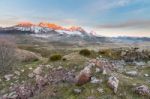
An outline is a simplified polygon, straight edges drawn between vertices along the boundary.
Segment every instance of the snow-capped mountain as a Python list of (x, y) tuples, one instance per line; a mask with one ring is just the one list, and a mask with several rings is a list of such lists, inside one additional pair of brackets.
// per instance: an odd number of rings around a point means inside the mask
[(8, 27), (0, 29), (0, 33), (9, 34), (25, 34), (29, 35), (33, 37), (37, 37), (43, 39), (45, 39), (53, 41), (68, 41), (77, 42), (82, 41), (99, 42), (99, 40), (102, 40), (93, 33), (85, 31), (82, 27), (77, 27), (75, 26), (68, 28), (63, 27), (52, 23), (42, 22), (38, 24), (33, 24), (29, 22), (24, 22), (20, 23), (14, 26), (10, 27)]
[(34, 34), (38, 34), (51, 33), (49, 32), (54, 31), (60, 34), (76, 35), (82, 36), (85, 35), (89, 35), (89, 33), (85, 31), (85, 30), (80, 27), (76, 27), (74, 26), (69, 28), (65, 28), (61, 26), (51, 23), (42, 22), (38, 24), (33, 24), (28, 22), (25, 22), (21, 23), (17, 24), (19, 25), (13, 26), (13, 29), (25, 32), (30, 32)]

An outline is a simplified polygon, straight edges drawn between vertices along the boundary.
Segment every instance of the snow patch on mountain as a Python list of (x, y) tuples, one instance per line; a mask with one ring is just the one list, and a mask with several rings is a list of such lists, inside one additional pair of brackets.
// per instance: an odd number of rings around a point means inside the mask
[(42, 32), (46, 33), (47, 32), (52, 31), (52, 29), (38, 26), (34, 26), (26, 27), (16, 26), (15, 29), (22, 31), (28, 31), (36, 33), (42, 33)]
[(57, 32), (61, 34), (76, 35), (84, 36), (83, 35), (80, 31), (71, 31), (59, 30), (54, 30)]

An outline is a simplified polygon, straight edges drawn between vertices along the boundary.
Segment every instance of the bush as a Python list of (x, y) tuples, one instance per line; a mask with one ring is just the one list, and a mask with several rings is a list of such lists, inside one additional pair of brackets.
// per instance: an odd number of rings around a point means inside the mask
[(15, 54), (16, 52), (16, 45), (15, 44), (4, 39), (0, 39), (0, 73), (5, 73), (11, 70), (12, 70), (13, 67), (17, 61), (16, 62), (17, 59)]
[(62, 59), (62, 56), (58, 54), (54, 54), (56, 55), (52, 55), (50, 58), (50, 61), (57, 61)]
[(81, 55), (86, 56), (90, 56), (91, 55), (91, 51), (87, 49), (83, 49), (78, 53)]

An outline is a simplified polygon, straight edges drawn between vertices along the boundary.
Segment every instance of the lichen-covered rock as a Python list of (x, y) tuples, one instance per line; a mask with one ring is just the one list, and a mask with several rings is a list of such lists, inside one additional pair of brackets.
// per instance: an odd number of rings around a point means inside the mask
[(144, 95), (149, 96), (150, 95), (150, 91), (148, 87), (149, 86), (143, 85), (139, 86), (138, 86), (134, 89), (136, 93), (138, 93), (140, 95)]
[(82, 85), (90, 81), (91, 79), (91, 67), (87, 67), (89, 66), (86, 67), (82, 70), (81, 71), (76, 77), (76, 85)]
[(118, 88), (119, 82), (119, 81), (116, 77), (112, 76), (110, 78), (109, 76), (108, 83), (107, 81), (108, 86), (112, 89), (114, 93), (116, 93)]

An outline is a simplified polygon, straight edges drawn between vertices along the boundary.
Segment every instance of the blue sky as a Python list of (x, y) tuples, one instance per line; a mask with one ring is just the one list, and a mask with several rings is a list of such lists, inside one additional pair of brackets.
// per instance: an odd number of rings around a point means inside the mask
[(150, 38), (150, 0), (0, 0), (0, 25), (3, 26), (13, 25), (19, 22), (24, 21), (30, 21), (34, 23), (39, 23), (37, 22), (45, 21), (59, 24), (65, 26), (70, 26), (72, 25), (81, 26), (87, 29), (88, 30), (92, 30), (96, 31), (99, 35), (112, 36), (121, 36), (125, 35), (130, 36), (149, 36)]

